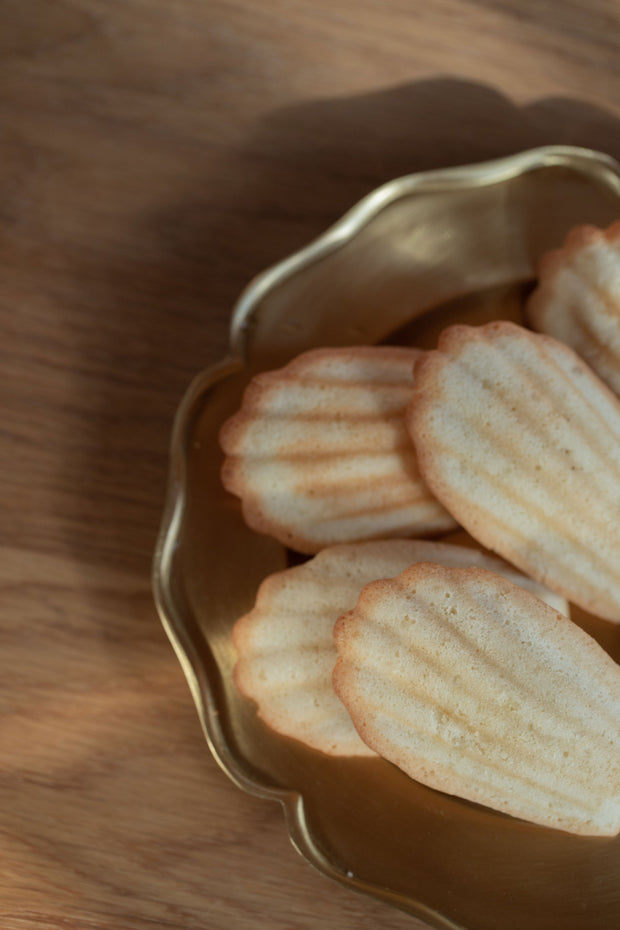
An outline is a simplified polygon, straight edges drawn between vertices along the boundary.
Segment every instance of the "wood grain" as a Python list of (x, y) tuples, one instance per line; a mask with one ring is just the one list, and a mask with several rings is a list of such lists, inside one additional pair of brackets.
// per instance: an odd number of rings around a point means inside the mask
[(251, 275), (308, 241), (375, 185), (405, 172), (487, 158), (547, 142), (581, 143), (620, 157), (620, 10), (613, 0), (550, 2), (443, 0), (424, 5), (400, 1), (175, 0), (2, 0), (0, 35), (0, 297), (2, 413), (0, 456), (3, 514), (0, 546), (2, 765), (0, 780), (0, 923), (5, 930), (248, 928), (423, 928), (423, 923), (340, 887), (314, 872), (290, 847), (279, 808), (243, 795), (221, 773), (206, 748), (180, 669), (156, 618), (149, 586), (149, 566), (162, 505), (171, 417), (191, 375), (225, 353), (230, 306)]

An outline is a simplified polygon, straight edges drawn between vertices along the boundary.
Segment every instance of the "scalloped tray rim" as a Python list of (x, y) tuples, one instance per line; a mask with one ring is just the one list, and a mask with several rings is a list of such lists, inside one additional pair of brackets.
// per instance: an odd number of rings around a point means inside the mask
[(456, 190), (499, 183), (530, 171), (553, 166), (584, 170), (594, 162), (605, 176), (606, 182), (620, 196), (620, 164), (607, 154), (581, 147), (547, 145), (490, 161), (411, 174), (386, 182), (361, 199), (334, 224), (308, 245), (260, 273), (243, 290), (232, 311), (230, 329), (230, 353), (226, 358), (201, 372), (193, 379), (180, 403), (174, 418), (170, 443), (168, 484), (161, 523), (152, 564), (152, 588), (157, 612), (187, 680), (207, 743), (217, 763), (238, 787), (251, 795), (281, 802), (291, 843), (307, 861), (321, 872), (356, 890), (387, 902), (420, 918), (439, 930), (466, 930), (424, 903), (360, 879), (331, 863), (314, 841), (306, 820), (303, 797), (299, 791), (269, 786), (246, 769), (230, 749), (222, 730), (213, 685), (201, 661), (191, 632), (170, 588), (175, 549), (186, 503), (186, 449), (197, 408), (216, 384), (241, 370), (247, 354), (248, 323), (258, 304), (272, 288), (347, 243), (385, 207), (400, 198), (416, 193)]

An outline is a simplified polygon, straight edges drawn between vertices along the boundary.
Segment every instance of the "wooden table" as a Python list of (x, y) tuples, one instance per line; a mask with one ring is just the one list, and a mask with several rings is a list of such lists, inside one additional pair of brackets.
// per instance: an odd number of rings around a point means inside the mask
[(367, 0), (235, 0), (5, 0), (0, 5), (0, 239), (2, 319), (2, 447), (1, 669), (0, 924), (5, 930), (229, 928), (423, 928), (421, 922), (348, 890), (314, 872), (290, 847), (279, 806), (243, 795), (220, 771), (206, 747), (182, 672), (157, 620), (150, 590), (149, 569), (164, 495), (171, 416), (191, 376), (225, 353), (230, 307), (251, 275), (305, 243), (374, 186), (394, 176), (425, 168), (476, 161), (545, 143), (576, 143), (620, 155), (620, 8), (614, 0), (523, 2), (515, 0), (440, 0), (429, 4)]

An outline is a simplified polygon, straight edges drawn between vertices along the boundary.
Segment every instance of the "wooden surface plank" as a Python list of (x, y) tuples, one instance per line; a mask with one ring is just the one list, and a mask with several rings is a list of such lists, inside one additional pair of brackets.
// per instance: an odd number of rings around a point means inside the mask
[(251, 275), (309, 241), (370, 189), (401, 173), (488, 158), (544, 143), (581, 143), (620, 156), (620, 10), (613, 0), (588, 3), (446, 0), (420, 5), (398, 0), (349, 2), (260, 0), (105, 0), (5, 0), (0, 6), (0, 333), (2, 408), (0, 471), (3, 510), (0, 560), (2, 761), (0, 780), (0, 924), (8, 930), (56, 928), (310, 928), (422, 928), (423, 923), (326, 880), (294, 854), (278, 806), (245, 796), (222, 774), (206, 748), (181, 671), (156, 617), (149, 585), (150, 562), (163, 501), (171, 417), (191, 376), (225, 354), (230, 307)]

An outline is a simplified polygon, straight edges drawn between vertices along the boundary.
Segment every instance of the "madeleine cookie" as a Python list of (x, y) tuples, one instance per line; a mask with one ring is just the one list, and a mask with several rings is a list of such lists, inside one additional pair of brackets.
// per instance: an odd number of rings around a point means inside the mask
[(404, 412), (413, 390), (413, 364), (420, 351), (392, 346), (310, 350), (279, 370), (258, 375), (247, 388), (240, 411), (224, 424), (219, 438), (226, 457), (222, 470), (223, 486), (241, 498), (244, 517), (250, 528), (272, 535), (286, 545), (303, 553), (313, 553), (328, 545), (365, 539), (433, 534), (455, 528), (455, 522), (431, 494), (419, 475), (415, 452), (404, 423)]
[(394, 578), (366, 585), (355, 608), (338, 619), (334, 632), (339, 656), (334, 673), (334, 686), (367, 746), (423, 784), (538, 824), (580, 834), (615, 836), (620, 830), (620, 669), (600, 646), (571, 621), (508, 580), (480, 568), (452, 569), (421, 562)]
[(460, 546), (413, 540), (389, 540), (350, 544), (327, 548), (306, 563), (269, 576), (260, 586), (254, 609), (238, 620), (233, 630), (233, 639), (238, 656), (234, 674), (239, 691), (257, 703), (260, 717), (273, 729), (331, 755), (368, 755), (372, 753), (359, 737), (342, 703), (336, 698), (332, 686), (332, 674), (337, 655), (333, 637), (334, 624), (339, 615), (353, 607), (364, 585), (377, 579), (393, 577), (418, 560), (432, 560), (449, 565), (476, 565), (502, 572), (546, 598), (560, 610), (568, 610), (566, 603), (494, 557)]
[(567, 237), (563, 246), (544, 255), (539, 265), (539, 281), (526, 306), (527, 316), (533, 327), (556, 338), (572, 347), (616, 393), (620, 394), (620, 221), (605, 230), (585, 225), (574, 228)]
[(406, 419), (416, 447), (421, 473), (434, 494), (474, 538), (544, 584), (593, 613), (616, 622), (620, 620), (620, 401), (571, 349), (548, 336), (535, 334), (509, 322), (494, 322), (481, 327), (455, 326), (443, 332), (437, 350), (425, 353), (416, 365), (414, 394)]

